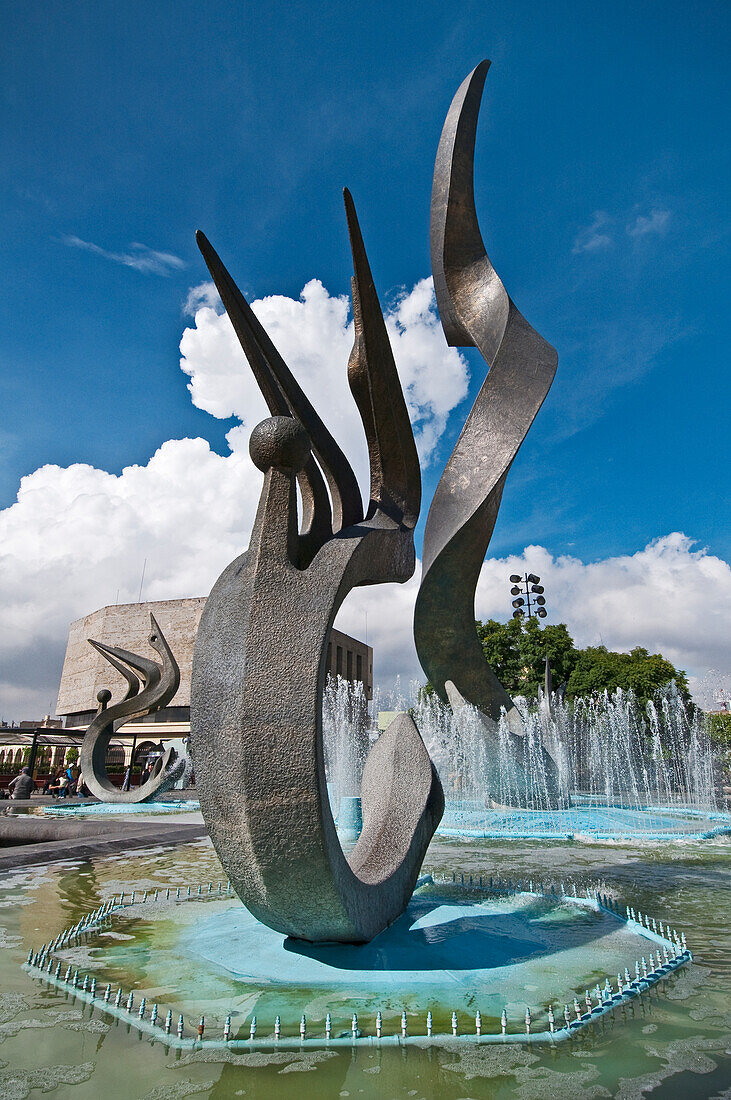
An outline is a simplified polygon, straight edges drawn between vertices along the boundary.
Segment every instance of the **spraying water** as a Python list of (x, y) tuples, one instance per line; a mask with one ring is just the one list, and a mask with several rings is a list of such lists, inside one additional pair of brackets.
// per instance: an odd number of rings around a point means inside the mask
[[(445, 791), (446, 809), (440, 828), (441, 834), (506, 837), (549, 837), (582, 834), (608, 838), (711, 835), (731, 828), (731, 816), (720, 811), (714, 787), (717, 768), (703, 713), (685, 702), (672, 683), (643, 708), (631, 692), (617, 691), (566, 703), (556, 695), (533, 702), (517, 700), (523, 719), (524, 739), (518, 746), (504, 718), (487, 737), (484, 717), (469, 704), (454, 710), (415, 684), (405, 694), (398, 684), (392, 693), (375, 697), (374, 710), (411, 711), (437, 769)], [(357, 789), (365, 755), (363, 732), (368, 710), (360, 687), (341, 680), (329, 683), (323, 712), (328, 773), (334, 814), (340, 797)]]
[(352, 808), (352, 800), (359, 797), (363, 768), (370, 744), (369, 733), (371, 722), (363, 686), (360, 681), (351, 682), (339, 676), (328, 676), (323, 696), (322, 713), (324, 753), (329, 798), (334, 817), (342, 819), (346, 799)]

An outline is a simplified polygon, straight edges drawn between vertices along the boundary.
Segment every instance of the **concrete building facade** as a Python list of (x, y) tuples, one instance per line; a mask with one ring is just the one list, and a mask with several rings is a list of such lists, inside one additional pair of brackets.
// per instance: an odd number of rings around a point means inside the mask
[(98, 709), (97, 692), (108, 687), (115, 703), (126, 691), (126, 680), (88, 643), (90, 639), (160, 661), (159, 657), (149, 644), (150, 612), (156, 618), (180, 668), (180, 686), (168, 708), (164, 719), (171, 720), (174, 716), (187, 721), (190, 702), (190, 680), (195, 637), (206, 597), (107, 606), (71, 623), (61, 678), (56, 713), (65, 717), (65, 726), (87, 725)]
[[(65, 728), (86, 727), (98, 709), (97, 694), (102, 688), (109, 688), (114, 703), (123, 696), (127, 685), (122, 676), (88, 643), (89, 639), (156, 659), (160, 659), (148, 643), (151, 613), (155, 616), (178, 663), (180, 670), (180, 687), (168, 707), (133, 724), (150, 726), (165, 723), (165, 736), (180, 736), (189, 730), (190, 685), (195, 637), (205, 603), (205, 597), (108, 606), (71, 623), (58, 696), (57, 714), (63, 716)], [(371, 647), (334, 629), (328, 644), (327, 667), (331, 674), (363, 683), (367, 698), (372, 699), (373, 679), (373, 652)], [(125, 735), (134, 728), (131, 723), (123, 728)]]

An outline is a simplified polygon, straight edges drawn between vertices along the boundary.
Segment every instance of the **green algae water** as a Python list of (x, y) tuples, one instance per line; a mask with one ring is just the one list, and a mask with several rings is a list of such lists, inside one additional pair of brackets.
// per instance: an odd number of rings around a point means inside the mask
[[(169, 1050), (121, 1022), (26, 974), (21, 967), (31, 946), (37, 947), (121, 889), (142, 891), (224, 878), (209, 842), (8, 872), (0, 885), (0, 1096), (12, 1099), (45, 1096), (154, 1100), (183, 1097), (354, 1097), (417, 1098), (584, 1097), (725, 1098), (731, 1095), (731, 882), (728, 838), (647, 845), (544, 842), (437, 841), (425, 861), (428, 870), (449, 874), (453, 871), (596, 886), (621, 900), (685, 930), (695, 962), (624, 1010), (619, 1009), (555, 1048), (536, 1046), (474, 1046), (441, 1036), (417, 1045), (269, 1051)], [(212, 953), (233, 972), (247, 972), (225, 918), (232, 903), (215, 901), (189, 907), (184, 936), (176, 922), (143, 914), (112, 922), (104, 935), (79, 948), (78, 965), (151, 991), (160, 1004), (175, 1006), (183, 999), (210, 1005), (231, 986), (225, 965), (217, 979), (203, 963)], [(292, 1001), (317, 1018), (317, 989)], [(244, 1016), (247, 1009), (243, 987), (236, 1006)], [(274, 1012), (277, 990), (266, 994)], [(272, 1021), (261, 1020), (267, 1034)]]

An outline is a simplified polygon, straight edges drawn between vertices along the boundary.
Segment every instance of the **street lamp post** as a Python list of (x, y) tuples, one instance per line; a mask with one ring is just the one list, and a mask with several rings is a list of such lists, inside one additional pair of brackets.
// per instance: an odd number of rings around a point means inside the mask
[(510, 592), (512, 597), (513, 618), (521, 619), (527, 614), (529, 619), (535, 617), (543, 619), (548, 614), (545, 605), (544, 588), (540, 583), (540, 577), (534, 574), (525, 573), (523, 576), (514, 574), (509, 577), (512, 586)]

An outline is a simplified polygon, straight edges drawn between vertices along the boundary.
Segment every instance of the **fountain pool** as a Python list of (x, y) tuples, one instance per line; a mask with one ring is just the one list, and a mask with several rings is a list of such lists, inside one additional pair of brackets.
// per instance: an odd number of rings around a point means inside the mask
[[(366, 987), (373, 978), (339, 960), (337, 989), (310, 976), (301, 984), (273, 970), (268, 986), (250, 972), (232, 935), (245, 936), (247, 917), (231, 898), (183, 902), (167, 914), (150, 899), (75, 948), (75, 966), (101, 972), (136, 992), (132, 1018), (120, 1019), (22, 971), (29, 945), (42, 943), (120, 889), (151, 890), (221, 879), (221, 870), (208, 841), (129, 854), (53, 865), (6, 874), (0, 887), (0, 1045), (0, 1095), (23, 1097), (45, 1088), (60, 1100), (108, 1095), (118, 1100), (176, 1100), (180, 1097), (312, 1098), (327, 1095), (539, 1100), (544, 1096), (638, 1096), (663, 1084), (662, 1097), (720, 1097), (730, 1075), (727, 975), (731, 962), (731, 941), (726, 919), (729, 904), (728, 839), (645, 846), (587, 846), (577, 842), (510, 842), (496, 847), (479, 840), (434, 840), (427, 859), (437, 878), (462, 867), (467, 886), (450, 912), (420, 897), (416, 931), (436, 966), (406, 1003), (401, 992)], [(497, 1005), (508, 998), (508, 1031), (522, 1031), (526, 1002), (534, 1001), (534, 1028), (544, 1026), (546, 993), (582, 997), (585, 989), (563, 973), (566, 957), (577, 951), (597, 960), (597, 973), (608, 965), (611, 937), (628, 927), (588, 909), (577, 917), (551, 897), (519, 905), (540, 919), (515, 926), (510, 897), (482, 900), (468, 888), (469, 874), (550, 882), (581, 893), (593, 886), (687, 931), (695, 963), (558, 1045), (477, 1045), (462, 1038), (480, 1006), (486, 1033), (499, 1027)], [(493, 921), (495, 931), (509, 931), (513, 955), (516, 940), (529, 939), (521, 958), (499, 966), (504, 940), (473, 983), (450, 982), (442, 995), (427, 988), (440, 971), (455, 972), (455, 956), (443, 956), (471, 932), (464, 919)], [(259, 1018), (259, 1037), (270, 1037), (277, 1006), (292, 1043), (278, 1048), (192, 1048), (200, 1011), (211, 1034), (229, 1011), (246, 1037), (253, 1013)], [(321, 1028), (328, 1006), (338, 1035), (350, 1032), (352, 1003), (363, 1004), (357, 1018), (364, 1033), (372, 1033), (375, 1004), (383, 1005), (389, 1040), (376, 1048), (364, 1043), (300, 1044), (290, 1025), (305, 1012), (309, 1034)], [(164, 1005), (184, 1002), (186, 1046), (169, 1048), (135, 1027), (140, 995)], [(428, 1004), (433, 1006), (435, 1037), (403, 1045), (392, 1038), (405, 1006), (413, 1034)], [(554, 944), (542, 963), (531, 952), (537, 937)], [(290, 966), (311, 966), (311, 957), (290, 952)], [(460, 1037), (451, 1037), (451, 1006), (458, 1012)], [(457, 923), (457, 937), (444, 935)]]

